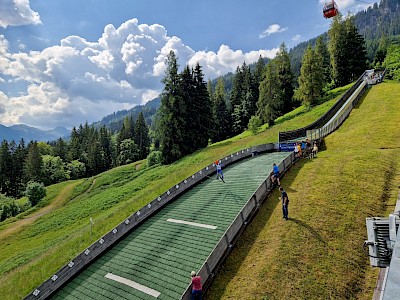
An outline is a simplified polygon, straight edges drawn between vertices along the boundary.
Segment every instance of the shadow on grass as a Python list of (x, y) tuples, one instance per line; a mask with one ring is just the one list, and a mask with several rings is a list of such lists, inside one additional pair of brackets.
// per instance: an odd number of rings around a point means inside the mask
[[(324, 244), (327, 244), (325, 240), (323, 240), (323, 239), (318, 232), (306, 223), (304, 221), (289, 217), (288, 221), (290, 221), (295, 223), (300, 226), (301, 226), (309, 231), (316, 239)], [(290, 211), (289, 209), (289, 213), (290, 215)], [(290, 205), (289, 206), (290, 208)]]
[[(232, 251), (217, 273), (217, 275), (212, 283), (208, 284), (208, 288), (203, 298), (209, 300), (221, 299), (225, 292), (226, 288), (231, 280), (237, 273), (240, 268), (242, 263), (246, 258), (256, 242), (261, 233), (266, 226), (272, 215), (281, 203), (278, 197), (280, 194), (277, 188), (276, 188), (266, 196), (260, 209), (249, 223), (248, 227), (247, 227), (239, 238)], [(294, 164), (282, 177), (282, 185), (288, 193), (290, 198), (291, 189), (286, 187), (290, 186), (298, 175), (301, 168), (308, 160), (302, 159)], [(292, 219), (292, 221), (308, 229), (317, 238), (325, 243), (316, 231), (302, 221)]]

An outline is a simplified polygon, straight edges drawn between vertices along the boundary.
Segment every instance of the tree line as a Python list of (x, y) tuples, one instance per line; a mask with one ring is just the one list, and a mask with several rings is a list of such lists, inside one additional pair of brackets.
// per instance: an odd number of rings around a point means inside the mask
[(244, 63), (236, 69), (229, 92), (224, 87), (224, 77), (218, 78), (215, 88), (209, 81), (206, 86), (199, 64), (192, 70), (187, 66), (179, 74), (176, 54), (172, 50), (167, 57), (167, 68), (164, 80), (165, 85), (161, 98), (161, 105), (158, 116), (157, 131), (160, 145), (159, 149), (162, 163), (170, 163), (205, 146), (210, 142), (216, 142), (236, 135), (248, 128), (254, 128), (253, 124), (267, 123), (272, 127), (275, 119), (301, 105), (312, 107), (327, 89), (345, 85), (355, 80), (368, 67), (364, 39), (358, 32), (354, 22), (354, 17), (343, 18), (339, 16), (334, 18), (328, 33), (328, 41), (321, 36), (317, 39), (315, 47), (309, 45), (302, 59), (300, 76), (296, 79), (292, 72), (290, 57), (286, 45), (282, 43), (276, 56), (266, 64), (261, 56), (253, 69)]
[[(132, 117), (126, 117), (119, 132), (114, 135), (104, 126), (99, 129), (85, 124), (73, 129), (69, 140), (59, 139), (50, 143), (31, 141), (26, 145), (23, 139), (17, 144), (14, 140), (10, 142), (3, 140), (0, 146), (0, 194), (14, 198), (18, 198), (24, 195), (30, 185), (35, 182), (45, 186), (67, 180), (88, 177), (101, 173), (114, 167), (130, 163), (147, 157), (150, 145), (149, 130), (141, 112), (135, 122)], [(2, 213), (7, 210), (9, 215), (14, 215), (15, 207), (11, 204), (0, 206)], [(34, 200), (32, 204), (39, 202)]]

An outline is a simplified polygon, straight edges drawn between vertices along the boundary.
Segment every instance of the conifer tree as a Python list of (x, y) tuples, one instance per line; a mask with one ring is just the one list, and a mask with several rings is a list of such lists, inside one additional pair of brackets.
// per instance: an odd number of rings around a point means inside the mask
[(280, 113), (283, 114), (288, 112), (292, 110), (292, 100), (294, 92), (293, 85), (293, 80), (294, 80), (291, 68), (290, 58), (285, 43), (282, 43), (279, 48), (279, 50), (275, 59), (276, 63), (276, 71), (278, 75), (277, 78), (280, 91), (282, 92), (278, 94), (277, 102), (281, 102), (277, 107), (282, 107)]
[(5, 140), (3, 140), (1, 144), (0, 151), (0, 193), (3, 193), (7, 195), (9, 194), (10, 174), (10, 173), (12, 166), (12, 157), (11, 152), (9, 147), (9, 143)]
[(101, 171), (105, 171), (111, 168), (112, 167), (115, 160), (113, 156), (114, 151), (110, 132), (104, 125), (100, 128), (99, 137), (99, 141), (101, 149), (102, 156), (102, 164)]
[(66, 142), (61, 138), (58, 138), (53, 147), (53, 151), (54, 155), (60, 157), (65, 163), (67, 160), (68, 146)]
[(331, 77), (330, 56), (328, 50), (327, 45), (324, 41), (323, 37), (321, 36), (317, 38), (315, 49), (315, 55), (319, 56), (322, 60), (322, 64), (321, 65), (323, 73), (323, 87), (331, 82)]
[(138, 146), (139, 152), (139, 159), (143, 159), (146, 158), (149, 153), (149, 149), (150, 143), (148, 126), (146, 125), (145, 120), (143, 114), (143, 112), (140, 112), (135, 124), (135, 131), (134, 129), (135, 136), (134, 140), (136, 145)]
[(214, 123), (213, 138), (212, 138), (214, 142), (224, 140), (231, 136), (231, 125), (230, 114), (227, 107), (225, 91), (224, 82), (222, 78), (220, 77), (217, 82), (216, 88), (214, 96), (214, 110), (213, 114), (215, 119)]
[(28, 144), (27, 149), (27, 155), (24, 164), (24, 172), (25, 182), (31, 181), (31, 180), (39, 182), (41, 181), (41, 178), (42, 158), (39, 152), (38, 145), (37, 147), (37, 142), (32, 141)]
[(237, 66), (236, 72), (233, 79), (233, 84), (232, 89), (230, 95), (230, 102), (232, 121), (232, 128), (233, 134), (237, 134), (241, 132), (244, 126), (242, 123), (242, 117), (241, 119), (242, 111), (242, 94), (243, 92), (242, 85), (244, 77), (241, 68)]
[(355, 80), (368, 68), (367, 63), (367, 55), (364, 38), (359, 34), (354, 22), (354, 16), (348, 16), (344, 23), (346, 35), (345, 39), (347, 63), (348, 68), (345, 76), (348, 83), (349, 83)]
[(295, 98), (302, 100), (303, 105), (308, 106), (308, 107), (314, 105), (319, 97), (322, 95), (323, 81), (322, 57), (315, 52), (311, 47), (311, 44), (307, 48), (302, 60), (301, 73), (298, 79), (299, 86), (295, 94)]
[(194, 126), (187, 126), (186, 129), (191, 131), (190, 137), (194, 145), (194, 151), (206, 147), (211, 136), (212, 124), (212, 106), (207, 89), (207, 86), (204, 80), (204, 76), (201, 69), (201, 67), (198, 62), (193, 70), (194, 90), (194, 100), (191, 107), (187, 106), (188, 118), (189, 118), (187, 123), (188, 125), (191, 119)]
[(161, 160), (163, 164), (168, 164), (177, 160), (183, 155), (181, 146), (185, 143), (184, 136), (184, 129), (186, 125), (186, 120), (184, 116), (186, 109), (185, 103), (182, 97), (182, 93), (180, 89), (180, 77), (178, 73), (178, 65), (176, 56), (174, 52), (170, 51), (166, 61), (167, 67), (163, 81), (164, 87), (161, 97), (161, 106), (159, 110), (159, 119), (158, 128), (160, 144), (160, 150), (162, 155)]
[(342, 24), (342, 18), (340, 14), (338, 16), (334, 17), (330, 28), (328, 32), (329, 39), (328, 48), (330, 54), (331, 68), (331, 77), (336, 87), (344, 85), (348, 83), (345, 75), (347, 66), (346, 49), (346, 35), (344, 26)]
[(16, 198), (19, 197), (24, 188), (23, 187), (23, 168), (24, 162), (26, 158), (27, 152), (25, 147), (25, 143), (22, 138), (18, 145), (12, 153), (12, 168), (10, 176), (10, 184), (9, 191), (10, 195)]
[(279, 89), (278, 79), (276, 67), (276, 60), (271, 60), (267, 65), (264, 74), (263, 79), (260, 85), (259, 99), (257, 103), (257, 115), (259, 116), (263, 123), (268, 123), (271, 127), (274, 123), (274, 119), (280, 116), (283, 105), (281, 102), (281, 98), (279, 94), (282, 92)]

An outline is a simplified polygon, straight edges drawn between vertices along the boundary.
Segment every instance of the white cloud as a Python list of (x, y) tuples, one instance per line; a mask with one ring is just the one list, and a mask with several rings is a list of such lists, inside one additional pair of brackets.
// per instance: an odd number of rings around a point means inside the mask
[(288, 29), (287, 27), (283, 28), (278, 24), (272, 24), (260, 34), (259, 33), (259, 38), (261, 39), (266, 37), (272, 34), (277, 33), (283, 32), (287, 30)]
[(301, 37), (301, 35), (297, 34), (290, 39), (293, 41), (299, 41)]
[(15, 26), (32, 24), (36, 25), (41, 23), (40, 17), (38, 13), (32, 10), (31, 9), (29, 0), (0, 0), (0, 27), (6, 28), (9, 26)]
[(151, 25), (140, 24), (136, 18), (127, 21), (117, 28), (112, 25), (105, 26), (102, 36), (96, 41), (88, 41), (78, 36), (70, 36), (62, 39), (59, 45), (52, 46), (40, 51), (34, 51), (15, 53), (10, 52), (8, 42), (0, 34), (0, 71), (9, 81), (5, 86), (18, 83), (20, 93), (1, 94), (0, 123), (7, 125), (22, 123), (43, 128), (52, 128), (59, 125), (69, 127), (75, 126), (86, 121), (93, 122), (115, 111), (127, 109), (155, 98), (163, 89), (161, 81), (164, 76), (166, 57), (171, 50), (176, 53), (181, 70), (186, 64), (194, 66), (198, 61), (202, 67), (206, 79), (232, 72), (244, 61), (249, 64), (258, 60), (259, 56), (273, 58), (278, 49), (252, 51), (245, 53), (240, 50), (232, 50), (228, 45), (221, 45), (217, 52), (209, 51), (196, 52), (175, 36), (168, 36), (167, 31), (162, 25), (156, 24)]

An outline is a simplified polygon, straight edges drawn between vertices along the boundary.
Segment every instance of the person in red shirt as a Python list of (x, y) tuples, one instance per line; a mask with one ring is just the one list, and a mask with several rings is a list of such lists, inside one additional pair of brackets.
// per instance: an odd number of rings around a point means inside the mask
[(201, 276), (198, 276), (195, 271), (192, 271), (191, 273), (192, 291), (192, 295), (191, 299), (194, 300), (202, 300), (202, 295), (203, 295), (202, 291)]

